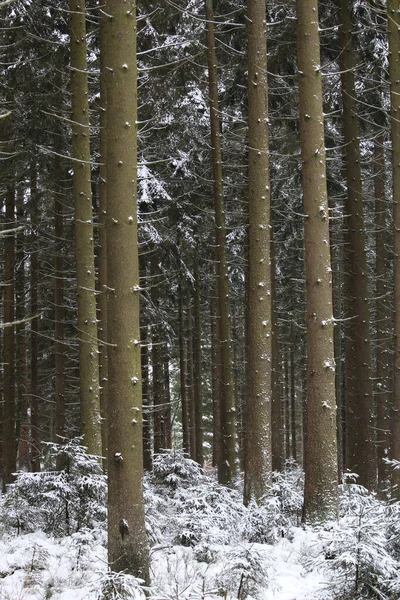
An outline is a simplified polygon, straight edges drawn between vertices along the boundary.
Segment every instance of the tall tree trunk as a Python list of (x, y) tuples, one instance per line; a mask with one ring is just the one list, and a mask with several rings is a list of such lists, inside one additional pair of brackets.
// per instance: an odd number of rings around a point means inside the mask
[(151, 408), (149, 384), (149, 354), (148, 350), (147, 327), (143, 329), (147, 332), (146, 333), (143, 337), (141, 348), (142, 389), (143, 409), (143, 469), (151, 473), (153, 467), (152, 458), (151, 413)]
[(266, 0), (249, 0), (247, 4), (248, 8), (248, 82), (249, 104), (248, 168), (249, 184), (249, 326), (248, 335), (248, 373), (246, 409), (246, 424), (244, 486), (244, 500), (246, 504), (253, 498), (259, 501), (268, 492), (272, 469), (271, 416), (272, 321), (271, 294), (270, 223), (270, 193), (269, 168), (267, 49)]
[(106, 193), (107, 189), (106, 184), (107, 175), (106, 170), (107, 157), (106, 152), (106, 106), (107, 102), (106, 93), (105, 68), (106, 61), (105, 56), (106, 47), (104, 16), (100, 9), (100, 22), (99, 26), (100, 42), (100, 149), (101, 163), (99, 169), (99, 237), (98, 260), (98, 284), (99, 294), (97, 304), (98, 311), (99, 367), (100, 401), (102, 448), (103, 457), (103, 468), (106, 469), (106, 462), (108, 442), (107, 437), (108, 426), (107, 419), (108, 360), (107, 331), (107, 248), (106, 225), (107, 200)]
[(305, 259), (307, 314), (307, 432), (304, 463), (305, 471), (304, 517), (307, 522), (316, 522), (336, 517), (338, 508), (336, 416), (334, 343), (333, 338), (333, 308), (327, 189), (326, 184), (326, 170), (324, 128), (318, 21), (318, 0), (296, 0), (299, 85), (301, 150), (305, 222)]
[(151, 331), (152, 355), (152, 370), (154, 421), (154, 453), (157, 454), (161, 452), (164, 447), (164, 372), (162, 338), (162, 328), (160, 310), (160, 289), (161, 273), (158, 262), (159, 258), (158, 253), (154, 250), (151, 260), (151, 298), (155, 315), (155, 323), (152, 324)]
[(219, 324), (219, 319), (217, 315), (217, 307), (211, 299), (210, 308), (211, 362), (212, 403), (213, 421), (213, 444), (212, 465), (218, 469), (221, 453), (220, 448), (221, 444), (220, 421), (221, 391), (221, 368), (220, 347), (218, 343), (219, 336), (218, 332)]
[(271, 436), (272, 470), (282, 472), (284, 468), (284, 443), (281, 394), (282, 387), (281, 382), (281, 364), (279, 348), (278, 309), (276, 299), (276, 273), (275, 250), (274, 242), (272, 239), (271, 248), (271, 284), (272, 306), (272, 363), (271, 384), (272, 390), (271, 413)]
[(187, 353), (187, 382), (186, 382), (189, 413), (190, 448), (190, 456), (194, 461), (196, 457), (196, 443), (195, 404), (194, 375), (194, 355), (193, 332), (193, 324), (192, 301), (191, 295), (187, 295), (186, 302), (186, 331)]
[(30, 285), (30, 308), (32, 320), (31, 323), (31, 341), (30, 380), (30, 400), (31, 422), (31, 436), (32, 440), (31, 455), (31, 466), (33, 472), (39, 472), (41, 467), (40, 462), (41, 451), (40, 446), (41, 439), (40, 426), (38, 376), (38, 338), (39, 326), (38, 309), (39, 311), (38, 298), (39, 268), (38, 247), (37, 241), (38, 237), (39, 216), (38, 197), (36, 165), (31, 165), (30, 171), (31, 201), (31, 227), (32, 237), (30, 262), (31, 262)]
[(16, 436), (18, 447), (17, 455), (18, 459), (18, 469), (28, 471), (30, 467), (29, 436), (28, 401), (27, 358), (27, 335), (25, 317), (26, 319), (26, 303), (25, 299), (26, 285), (26, 271), (25, 250), (26, 236), (24, 226), (25, 215), (24, 210), (24, 189), (19, 186), (17, 200), (17, 225), (23, 228), (18, 236), (16, 253), (17, 259), (15, 290), (15, 300), (16, 304), (15, 317), (17, 322), (16, 329), (16, 353), (17, 375), (17, 413)]
[(371, 365), (370, 320), (368, 297), (368, 285), (361, 171), (361, 164), (354, 71), (355, 63), (352, 42), (352, 27), (350, 13), (350, 0), (339, 0), (340, 14), (340, 40), (341, 52), (340, 57), (343, 109), (344, 139), (346, 155), (347, 198), (344, 211), (347, 216), (347, 228), (345, 260), (346, 264), (345, 296), (347, 325), (346, 340), (346, 402), (347, 468), (359, 474), (358, 483), (372, 490), (376, 488), (377, 470), (376, 460), (374, 406)]
[(288, 348), (284, 354), (284, 368), (283, 366), (284, 374), (284, 411), (285, 433), (285, 460), (292, 458), (291, 443), (291, 436), (290, 434), (291, 430), (290, 423), (290, 396), (289, 373), (289, 367), (290, 351)]
[[(399, 36), (400, 20), (400, 0), (387, 0), (389, 51), (389, 66), (391, 109), (392, 172), (393, 198), (394, 274), (394, 338), (395, 342), (394, 351), (394, 380), (392, 420), (392, 458), (400, 462), (400, 40)], [(400, 469), (394, 469), (392, 475), (393, 495), (400, 500)]]
[(15, 234), (14, 230), (15, 226), (15, 188), (10, 184), (6, 191), (5, 212), (8, 228), (12, 231), (4, 237), (4, 280), (5, 284), (4, 303), (4, 320), (6, 325), (4, 329), (3, 354), (4, 366), (4, 382), (3, 386), (4, 394), (3, 431), (3, 488), (13, 481), (13, 474), (16, 470), (15, 409), (15, 324), (15, 302), (14, 298), (15, 284)]
[(195, 261), (194, 274), (195, 278), (194, 299), (194, 330), (195, 334), (194, 345), (194, 364), (195, 386), (194, 390), (195, 398), (195, 425), (196, 429), (195, 434), (196, 445), (195, 460), (202, 466), (204, 461), (203, 450), (203, 408), (202, 385), (202, 347), (201, 324), (201, 309), (200, 286), (200, 281), (198, 261)]
[(375, 379), (376, 383), (377, 429), (377, 449), (378, 489), (382, 492), (387, 487), (389, 472), (388, 466), (385, 459), (389, 457), (390, 445), (390, 414), (389, 371), (390, 341), (389, 325), (390, 315), (388, 305), (388, 299), (387, 280), (388, 274), (386, 265), (387, 261), (386, 244), (387, 231), (386, 220), (385, 169), (384, 150), (384, 135), (382, 131), (374, 140), (374, 168), (376, 247), (375, 272), (376, 320), (376, 368)]
[(178, 301), (179, 303), (179, 339), (180, 361), (180, 392), (181, 400), (182, 422), (182, 449), (185, 454), (190, 454), (190, 443), (189, 420), (189, 411), (186, 385), (187, 373), (187, 349), (185, 335), (185, 318), (184, 305), (182, 295), (182, 286), (179, 285)]
[(221, 348), (221, 389), (222, 387), (220, 414), (221, 438), (221, 453), (218, 476), (221, 483), (230, 483), (236, 475), (237, 469), (236, 438), (234, 378), (233, 371), (233, 357), (231, 335), (229, 281), (226, 248), (226, 235), (222, 169), (221, 134), (221, 122), (218, 103), (217, 61), (216, 57), (215, 46), (213, 6), (212, 0), (205, 0), (205, 4), (207, 24), (207, 49), (209, 86), (212, 162), (215, 210), (216, 240), (216, 252), (218, 287), (218, 296), (220, 327), (220, 337), (218, 342)]
[(296, 392), (295, 383), (296, 379), (295, 368), (295, 358), (296, 338), (293, 320), (292, 319), (290, 326), (290, 413), (291, 433), (290, 435), (291, 439), (292, 457), (294, 461), (297, 461), (297, 434), (296, 411)]
[(73, 177), (77, 292), (80, 380), (81, 427), (85, 445), (90, 454), (102, 456), (99, 378), (99, 358), (98, 353), (95, 284), (94, 245), (90, 156), (90, 141), (86, 44), (85, 0), (70, 0), (70, 48), (71, 70), (72, 134)]
[(144, 514), (143, 489), (141, 351), (139, 313), (139, 299), (140, 295), (137, 228), (137, 89), (136, 31), (136, 13), (134, 1), (106, 0), (105, 12), (107, 16), (105, 22), (107, 47), (105, 68), (107, 79), (107, 219), (106, 223), (109, 300), (108, 307), (109, 378), (108, 389), (108, 556), (110, 568), (115, 571), (124, 571), (149, 581), (149, 553), (147, 543)]
[(170, 367), (169, 365), (170, 361), (168, 343), (163, 343), (163, 365), (164, 397), (164, 435), (163, 448), (172, 449), (172, 413), (171, 402), (170, 379)]
[[(64, 298), (64, 268), (63, 249), (64, 245), (63, 206), (63, 188), (57, 183), (55, 192), (54, 203), (54, 232), (56, 243), (56, 252), (54, 262), (54, 292), (55, 302), (54, 315), (55, 327), (54, 331), (55, 341), (55, 439), (58, 444), (63, 444), (66, 436), (65, 366), (66, 358), (65, 353), (66, 348), (64, 338), (64, 321), (65, 317)], [(54, 160), (54, 168), (55, 182), (59, 182), (62, 174), (60, 159), (57, 155)], [(62, 470), (65, 466), (65, 460), (61, 453), (57, 458), (57, 469)]]

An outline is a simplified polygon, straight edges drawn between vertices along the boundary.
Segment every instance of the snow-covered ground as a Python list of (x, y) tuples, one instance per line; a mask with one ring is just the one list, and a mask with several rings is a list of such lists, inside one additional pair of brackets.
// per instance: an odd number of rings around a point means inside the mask
[[(275, 474), (271, 493), (262, 505), (243, 506), (240, 483), (233, 489), (219, 485), (210, 472), (207, 477), (196, 464), (176, 452), (156, 457), (153, 475), (145, 478), (146, 517), (151, 559), (151, 584), (146, 596), (151, 600), (362, 600), (370, 599), (395, 600), (400, 599), (400, 504), (383, 502), (354, 483), (344, 483), (340, 490), (340, 520), (317, 528), (300, 526), (302, 503), (302, 472), (292, 464), (284, 474)], [(68, 450), (69, 469), (66, 473), (49, 471), (38, 474), (21, 474), (0, 501), (0, 600), (101, 600), (106, 586), (108, 590), (107, 600), (146, 600), (135, 578), (108, 571), (106, 545), (105, 478), (99, 471), (98, 462), (87, 458), (81, 448), (72, 446)]]
[[(107, 569), (107, 557), (104, 532), (92, 531), (57, 539), (40, 532), (18, 535), (3, 535), (0, 541), (0, 600), (96, 600), (106, 579)], [(223, 594), (224, 570), (227, 571), (227, 597), (238, 598), (238, 589), (235, 577), (229, 578), (229, 563), (234, 547), (218, 547), (220, 558), (216, 563), (208, 564), (197, 560), (193, 549), (180, 546), (154, 546), (151, 553), (152, 559), (151, 565), (152, 587), (149, 594), (155, 598), (196, 599), (216, 598), (219, 592)], [(260, 565), (264, 567), (262, 575), (265, 579), (255, 593), (257, 598), (268, 600), (309, 600), (317, 597), (317, 593), (323, 588), (324, 577), (318, 572), (306, 570), (300, 563), (308, 546), (313, 544), (313, 534), (296, 528), (293, 541), (282, 539), (277, 545), (247, 544), (239, 548), (243, 552), (248, 548), (259, 556)]]

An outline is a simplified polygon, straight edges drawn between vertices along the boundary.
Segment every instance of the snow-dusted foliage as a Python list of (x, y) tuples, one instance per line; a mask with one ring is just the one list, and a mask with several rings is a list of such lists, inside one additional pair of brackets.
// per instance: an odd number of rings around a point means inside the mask
[(261, 598), (272, 582), (274, 572), (271, 564), (266, 570), (265, 559), (260, 553), (258, 549), (253, 546), (237, 546), (226, 553), (223, 559), (223, 566), (216, 579), (217, 586), (219, 595), (223, 597), (230, 596), (239, 600), (244, 600), (250, 596), (253, 598)]
[(85, 448), (73, 439), (64, 445), (56, 444), (48, 444), (47, 462), (54, 464), (60, 458), (64, 468), (58, 471), (50, 470), (34, 473), (23, 472), (17, 473), (15, 482), (8, 486), (7, 494), (3, 497), (0, 507), (0, 519), (6, 524), (16, 529), (18, 533), (33, 531), (40, 529), (53, 535), (62, 536), (78, 531), (83, 527), (90, 527), (105, 521), (106, 483), (98, 457), (88, 455)]
[(309, 567), (321, 569), (329, 578), (324, 598), (328, 597), (337, 600), (365, 600), (369, 598), (388, 600), (400, 597), (400, 579), (398, 573), (399, 564), (397, 559), (390, 551), (390, 529), (388, 525), (391, 516), (387, 504), (380, 501), (363, 487), (353, 483), (345, 483), (341, 486), (340, 517), (338, 522), (325, 527), (319, 534), (321, 544), (307, 560)]
[(108, 570), (102, 575), (101, 579), (97, 583), (96, 600), (104, 600), (105, 597), (108, 600), (145, 600), (146, 597), (144, 588), (142, 587), (143, 581), (131, 575), (128, 575), (122, 572), (115, 572)]

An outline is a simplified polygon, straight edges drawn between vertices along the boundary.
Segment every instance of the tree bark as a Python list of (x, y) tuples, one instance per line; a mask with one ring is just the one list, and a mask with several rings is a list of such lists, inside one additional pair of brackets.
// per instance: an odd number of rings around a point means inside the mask
[(220, 336), (218, 342), (221, 349), (221, 397), (220, 416), (221, 438), (221, 453), (218, 476), (220, 483), (230, 483), (236, 477), (237, 469), (235, 406), (232, 341), (230, 315), (230, 299), (228, 270), (226, 248), (226, 235), (222, 169), (221, 134), (221, 122), (218, 104), (217, 60), (216, 58), (212, 0), (205, 0), (207, 27), (207, 47), (209, 90), (212, 160), (215, 211), (217, 276), (218, 280), (218, 298), (220, 325)]
[[(3, 347), (4, 373), (3, 385), (4, 395), (3, 424), (3, 489), (13, 481), (13, 474), (16, 470), (16, 455), (15, 432), (16, 427), (15, 416), (15, 324), (15, 302), (14, 298), (15, 286), (15, 235), (13, 231), (4, 237), (4, 280), (5, 284), (4, 301), (4, 322), (5, 320)], [(15, 186), (9, 185), (6, 191), (5, 212), (8, 228), (12, 231), (15, 227)]]
[(370, 319), (368, 299), (368, 285), (363, 207), (360, 151), (354, 71), (355, 63), (352, 42), (352, 29), (349, 0), (339, 0), (340, 14), (340, 40), (341, 52), (340, 57), (343, 109), (343, 119), (347, 189), (345, 208), (347, 227), (345, 250), (346, 275), (345, 280), (345, 295), (346, 341), (346, 404), (347, 468), (359, 475), (358, 483), (371, 490), (376, 489), (377, 475), (375, 440), (375, 430), (370, 333)]
[(38, 195), (36, 165), (31, 165), (30, 171), (31, 201), (31, 233), (32, 237), (30, 261), (31, 263), (30, 284), (31, 288), (30, 292), (31, 330), (31, 337), (30, 384), (31, 435), (32, 440), (31, 453), (31, 467), (33, 472), (39, 472), (41, 467), (40, 462), (41, 450), (40, 445), (41, 439), (39, 405), (38, 374), (38, 343), (39, 321), (38, 313), (39, 309), (38, 300), (39, 267), (38, 248), (37, 240), (38, 234), (39, 217), (38, 210)]
[[(65, 382), (65, 377), (66, 349), (64, 337), (64, 322), (65, 318), (64, 297), (64, 257), (63, 259), (64, 235), (63, 200), (62, 188), (58, 183), (61, 179), (61, 168), (60, 159), (57, 155), (54, 160), (54, 171), (56, 186), (54, 201), (54, 234), (56, 242), (56, 250), (54, 262), (54, 292), (55, 302), (54, 315), (55, 327), (54, 331), (55, 341), (55, 435), (56, 443), (63, 444), (66, 436), (66, 408), (65, 395), (66, 391)], [(57, 458), (57, 469), (62, 470), (65, 466), (65, 460), (61, 453)]]
[(248, 158), (249, 196), (249, 279), (248, 379), (247, 386), (245, 440), (244, 501), (247, 505), (252, 498), (259, 502), (269, 489), (272, 469), (271, 414), (272, 340), (271, 271), (270, 242), (270, 199), (268, 113), (267, 50), (266, 0), (249, 0), (247, 4), (248, 8), (248, 72), (249, 114)]
[(26, 303), (25, 299), (26, 287), (26, 268), (25, 251), (26, 233), (24, 228), (24, 221), (26, 218), (24, 210), (24, 189), (20, 185), (17, 195), (17, 226), (23, 228), (19, 234), (17, 240), (17, 245), (16, 256), (17, 260), (15, 290), (15, 317), (18, 324), (16, 326), (16, 354), (17, 376), (17, 413), (16, 436), (18, 448), (17, 453), (17, 463), (20, 470), (28, 471), (30, 466), (28, 400), (27, 355), (27, 329), (25, 320), (26, 316)]
[(137, 74), (136, 41), (136, 8), (133, 0), (122, 3), (118, 0), (107, 0), (105, 8), (106, 18), (105, 22), (107, 47), (105, 68), (107, 80), (107, 123), (106, 132), (107, 154), (107, 255), (109, 298), (108, 309), (108, 341), (109, 345), (108, 366), (109, 379), (108, 386), (108, 554), (110, 568), (115, 571), (124, 571), (149, 581), (149, 555), (145, 526), (142, 481), (143, 476), (141, 354), (139, 312), (139, 300), (140, 296), (137, 227)]
[(194, 330), (195, 334), (194, 341), (194, 370), (195, 386), (194, 390), (195, 416), (195, 425), (196, 429), (195, 434), (196, 445), (195, 452), (195, 460), (202, 466), (204, 461), (203, 450), (203, 408), (202, 385), (202, 347), (201, 324), (201, 309), (200, 286), (200, 280), (198, 262), (195, 260), (194, 275), (195, 279), (194, 298)]
[(100, 9), (100, 21), (99, 26), (100, 46), (100, 149), (101, 163), (99, 169), (99, 237), (98, 260), (98, 284), (99, 294), (97, 302), (98, 316), (99, 363), (100, 405), (103, 466), (105, 471), (107, 466), (106, 462), (108, 443), (107, 433), (108, 429), (107, 420), (108, 361), (107, 330), (107, 247), (106, 224), (107, 205), (106, 184), (107, 175), (106, 170), (107, 155), (106, 140), (106, 104), (107, 106), (105, 67), (106, 62), (105, 53), (107, 49), (107, 44), (105, 38), (105, 17)]
[(85, 445), (90, 453), (98, 456), (102, 456), (99, 378), (99, 367), (95, 286), (94, 245), (90, 156), (90, 138), (86, 46), (85, 0), (70, 0), (70, 50), (71, 74), (72, 132), (73, 179), (77, 291), (80, 380), (81, 429)]
[(327, 193), (324, 128), (318, 21), (318, 0), (296, 0), (297, 21), (297, 42), (298, 56), (302, 177), (305, 219), (305, 247), (307, 350), (307, 430), (304, 465), (305, 469), (304, 516), (306, 522), (314, 523), (337, 517), (338, 507), (336, 416), (334, 343), (333, 338), (333, 305)]
[(180, 391), (181, 401), (182, 423), (182, 448), (184, 453), (188, 455), (190, 454), (190, 443), (189, 420), (189, 411), (186, 385), (187, 373), (187, 348), (185, 336), (185, 315), (182, 294), (182, 286), (179, 284), (179, 309), (179, 341), (180, 363)]
[[(392, 458), (400, 462), (400, 40), (399, 36), (400, 20), (400, 0), (387, 0), (389, 52), (389, 67), (391, 111), (392, 173), (393, 199), (393, 240), (394, 262), (394, 370), (393, 409), (391, 413), (392, 423)], [(396, 499), (400, 500), (400, 469), (394, 469), (392, 473), (392, 490)]]

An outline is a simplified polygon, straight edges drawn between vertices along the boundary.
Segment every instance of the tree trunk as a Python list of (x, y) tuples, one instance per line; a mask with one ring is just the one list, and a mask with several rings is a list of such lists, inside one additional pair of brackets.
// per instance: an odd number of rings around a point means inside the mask
[(190, 456), (194, 461), (196, 458), (196, 443), (195, 404), (194, 375), (194, 356), (193, 333), (193, 325), (192, 302), (191, 295), (187, 295), (186, 302), (186, 325), (187, 357), (187, 380), (186, 384), (189, 413), (190, 449)]
[[(391, 101), (391, 130), (392, 152), (393, 217), (393, 223), (394, 279), (394, 380), (392, 420), (392, 458), (400, 462), (400, 119), (400, 40), (399, 36), (400, 20), (400, 0), (387, 0), (388, 22), (389, 56), (390, 95)], [(400, 500), (400, 469), (394, 469), (392, 473), (392, 484), (394, 497)]]
[(164, 402), (164, 437), (163, 448), (172, 449), (172, 412), (171, 403), (170, 380), (170, 361), (168, 343), (163, 343), (163, 362)]
[(219, 468), (221, 452), (220, 449), (221, 444), (220, 421), (221, 391), (221, 369), (220, 348), (218, 342), (219, 336), (218, 331), (219, 323), (219, 319), (217, 315), (217, 307), (211, 299), (210, 308), (211, 362), (212, 401), (213, 417), (213, 443), (212, 466)]
[(106, 227), (107, 199), (106, 193), (107, 189), (106, 182), (107, 177), (106, 168), (107, 157), (106, 152), (106, 108), (107, 100), (106, 96), (105, 65), (106, 61), (105, 56), (107, 45), (105, 38), (105, 20), (100, 9), (100, 22), (99, 26), (100, 42), (100, 149), (101, 163), (99, 169), (99, 237), (98, 260), (98, 284), (99, 294), (97, 302), (98, 316), (99, 362), (100, 404), (103, 465), (105, 471), (108, 443), (107, 434), (108, 428), (107, 419), (108, 360), (107, 331), (107, 249)]
[(345, 212), (347, 216), (347, 231), (345, 249), (346, 274), (345, 283), (345, 314), (347, 327), (346, 336), (346, 400), (347, 468), (359, 474), (358, 483), (373, 491), (376, 487), (376, 466), (374, 406), (371, 365), (370, 320), (368, 298), (368, 285), (363, 207), (360, 152), (354, 72), (355, 63), (352, 45), (352, 29), (349, 0), (339, 0), (340, 12), (340, 41), (341, 51), (340, 58), (342, 89), (344, 133), (344, 142), (346, 154), (347, 199), (345, 205)]
[(299, 85), (301, 150), (305, 222), (305, 262), (307, 313), (307, 433), (304, 464), (305, 469), (304, 517), (307, 522), (313, 523), (336, 517), (338, 508), (335, 374), (333, 327), (333, 305), (327, 192), (323, 109), (322, 104), (322, 87), (318, 22), (318, 0), (296, 0)]
[(30, 372), (30, 400), (31, 422), (31, 436), (32, 440), (31, 453), (31, 466), (33, 472), (39, 472), (41, 467), (40, 462), (41, 450), (40, 446), (41, 436), (39, 425), (40, 420), (39, 407), (38, 372), (38, 343), (39, 321), (38, 312), (39, 308), (38, 303), (38, 294), (39, 272), (38, 246), (37, 242), (38, 236), (39, 215), (38, 210), (38, 198), (36, 165), (31, 165), (30, 173), (31, 183), (31, 233), (32, 237), (30, 258), (31, 266), (30, 284), (31, 288), (30, 293), (30, 308), (32, 320), (31, 323), (31, 349)]
[[(54, 286), (55, 306), (54, 313), (55, 327), (54, 331), (55, 341), (55, 439), (58, 444), (63, 444), (66, 436), (65, 369), (66, 348), (64, 338), (64, 321), (65, 317), (64, 298), (64, 270), (63, 249), (64, 245), (63, 204), (62, 188), (58, 183), (61, 179), (61, 168), (60, 159), (57, 155), (54, 160), (54, 171), (56, 186), (54, 202), (54, 234), (56, 242), (56, 252), (54, 262)], [(65, 460), (61, 453), (57, 458), (57, 469), (62, 470), (65, 466)]]
[(196, 428), (195, 435), (196, 444), (195, 459), (202, 467), (204, 461), (203, 450), (203, 409), (202, 386), (202, 347), (201, 324), (201, 309), (200, 286), (200, 281), (198, 263), (196, 260), (194, 270), (195, 279), (194, 300), (194, 330), (195, 334), (194, 347), (194, 364), (195, 386), (194, 390), (195, 398), (195, 426)]
[(16, 304), (15, 317), (17, 322), (16, 329), (16, 353), (17, 375), (17, 415), (16, 436), (18, 447), (17, 455), (18, 459), (17, 463), (20, 470), (28, 471), (30, 467), (29, 434), (28, 401), (27, 360), (27, 350), (26, 311), (25, 293), (26, 289), (26, 270), (25, 251), (26, 235), (24, 227), (25, 214), (24, 209), (24, 189), (19, 186), (17, 200), (17, 226), (23, 228), (18, 236), (17, 245), (17, 260), (15, 290), (15, 298)]
[(85, 8), (84, 0), (70, 0), (70, 49), (71, 71), (72, 127), (73, 178), (77, 289), (80, 386), (81, 428), (85, 445), (90, 453), (98, 456), (102, 456), (99, 378), (99, 367), (95, 286), (94, 243), (92, 205), (91, 168), (87, 70)]
[(152, 324), (151, 331), (152, 357), (152, 378), (154, 421), (154, 453), (157, 454), (161, 452), (164, 446), (164, 372), (162, 338), (162, 328), (160, 310), (160, 289), (161, 273), (158, 262), (158, 254), (154, 250), (151, 260), (151, 299), (155, 315), (155, 323)]
[(389, 472), (388, 466), (384, 459), (389, 458), (390, 446), (390, 411), (389, 376), (390, 337), (389, 328), (390, 315), (388, 305), (388, 297), (387, 282), (388, 274), (386, 264), (387, 260), (386, 245), (387, 230), (386, 221), (385, 167), (384, 152), (384, 135), (382, 131), (374, 140), (374, 171), (376, 247), (375, 272), (376, 320), (376, 371), (375, 375), (376, 387), (377, 427), (377, 449), (378, 489), (382, 492), (387, 487)]
[(143, 413), (143, 469), (151, 473), (153, 467), (152, 460), (151, 412), (151, 408), (149, 384), (149, 358), (147, 332), (147, 328), (143, 328), (146, 332), (142, 339), (141, 352), (142, 385)]
[(106, 223), (109, 300), (108, 307), (108, 341), (109, 345), (108, 368), (108, 550), (109, 567), (114, 571), (123, 571), (149, 581), (149, 559), (144, 516), (143, 491), (141, 352), (139, 313), (139, 297), (140, 293), (138, 255), (137, 222), (137, 98), (136, 13), (134, 0), (122, 3), (118, 0), (106, 0), (105, 21), (107, 47), (105, 68), (107, 80), (107, 219)]
[(185, 337), (185, 315), (182, 296), (182, 288), (179, 284), (178, 303), (179, 301), (179, 338), (180, 360), (180, 392), (181, 400), (182, 422), (182, 448), (184, 453), (188, 455), (190, 454), (190, 443), (189, 420), (189, 411), (186, 385), (187, 373), (187, 349)]
[(221, 392), (220, 422), (221, 430), (221, 453), (218, 476), (220, 483), (230, 483), (236, 475), (237, 469), (234, 380), (233, 371), (233, 357), (231, 337), (229, 281), (226, 248), (226, 235), (222, 171), (221, 132), (221, 121), (218, 106), (217, 60), (216, 61), (212, 0), (205, 0), (207, 27), (207, 47), (211, 135), (213, 182), (214, 186), (215, 217), (216, 233), (216, 252), (218, 287), (218, 299), (220, 323), (220, 337), (218, 341), (221, 348)]
[(271, 383), (272, 391), (271, 414), (271, 436), (272, 470), (282, 472), (284, 468), (284, 443), (281, 393), (282, 388), (281, 381), (281, 365), (279, 347), (278, 314), (278, 309), (276, 299), (276, 274), (275, 251), (274, 241), (271, 242), (271, 283), (272, 305), (272, 364)]
[(258, 502), (269, 490), (272, 468), (271, 417), (271, 396), (272, 338), (270, 231), (270, 201), (268, 115), (267, 49), (266, 0), (249, 0), (247, 4), (248, 8), (248, 82), (249, 104), (248, 174), (249, 180), (249, 286), (248, 377), (247, 388), (245, 438), (244, 501), (247, 505), (253, 497)]
[[(16, 470), (15, 417), (15, 324), (15, 303), (14, 299), (15, 281), (15, 234), (13, 231), (4, 238), (4, 281), (5, 285), (4, 300), (4, 320), (6, 325), (4, 329), (3, 354), (4, 362), (4, 381), (3, 388), (4, 392), (3, 427), (3, 489), (13, 481), (13, 474)], [(15, 188), (11, 185), (6, 189), (5, 212), (8, 229), (13, 230), (15, 226)]]

